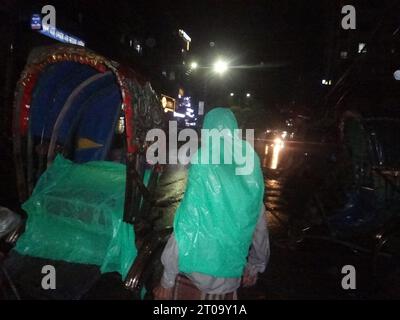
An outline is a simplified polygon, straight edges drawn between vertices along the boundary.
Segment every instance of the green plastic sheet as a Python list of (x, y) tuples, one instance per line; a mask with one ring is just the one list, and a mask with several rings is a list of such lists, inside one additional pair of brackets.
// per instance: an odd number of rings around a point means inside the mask
[[(264, 181), (259, 159), (250, 144), (236, 135), (234, 130), (238, 128), (237, 122), (232, 112), (225, 108), (215, 108), (207, 114), (204, 120), (203, 129), (211, 129), (224, 130), (229, 133), (221, 139), (224, 144), (232, 144), (233, 148), (216, 148), (216, 140), (208, 139), (202, 139), (202, 144), (195, 155), (189, 170), (187, 188), (183, 199), (177, 210), (174, 222), (174, 231), (178, 246), (178, 265), (180, 272), (187, 273), (197, 272), (217, 277), (241, 277), (244, 269), (256, 224), (260, 213), (264, 191)], [(239, 152), (254, 163), (253, 170), (247, 174), (238, 175), (236, 169), (242, 165), (234, 155)], [(204, 162), (202, 156), (204, 152), (222, 159), (231, 159), (231, 163), (213, 164), (212, 161)]]
[(78, 263), (99, 265), (102, 273), (107, 272), (118, 272), (125, 277), (137, 254), (133, 227), (122, 221), (124, 206), (126, 168), (124, 164), (102, 161), (95, 161), (82, 164), (75, 164), (59, 155), (48, 169), (41, 176), (32, 195), (22, 206), (28, 215), (26, 230), (17, 243), (16, 250), (22, 254), (49, 259)]

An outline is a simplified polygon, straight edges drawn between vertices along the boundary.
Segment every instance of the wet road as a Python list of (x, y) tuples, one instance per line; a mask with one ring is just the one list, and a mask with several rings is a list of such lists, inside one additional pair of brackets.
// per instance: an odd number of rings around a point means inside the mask
[[(303, 204), (293, 202), (296, 198), (292, 195), (298, 192), (297, 187), (289, 182), (287, 174), (277, 171), (270, 171), (265, 173), (265, 194), (264, 201), (266, 209), (267, 223), (270, 235), (271, 251), (270, 261), (266, 271), (260, 277), (256, 287), (240, 290), (239, 295), (240, 299), (356, 299), (379, 298), (400, 298), (400, 291), (392, 283), (400, 283), (400, 273), (393, 272), (378, 279), (372, 278), (372, 261), (371, 256), (332, 242), (315, 239), (308, 239), (298, 242), (299, 237), (294, 233), (292, 226), (296, 223), (292, 216), (294, 208), (304, 208)], [(155, 209), (164, 211), (162, 224), (170, 224), (173, 220), (173, 214), (183, 194), (186, 180), (186, 168), (177, 166), (171, 168), (160, 183), (159, 193), (160, 197), (159, 206)], [(342, 288), (341, 283), (343, 276), (341, 270), (344, 265), (354, 265), (357, 272), (357, 289), (348, 291)], [(163, 204), (170, 204), (168, 208), (163, 208)]]
[[(270, 235), (271, 251), (270, 261), (266, 271), (260, 275), (257, 285), (252, 288), (239, 290), (239, 299), (281, 300), (294, 299), (339, 299), (400, 298), (400, 271), (397, 265), (388, 272), (386, 266), (397, 262), (385, 261), (385, 267), (378, 278), (372, 278), (372, 271), (371, 256), (328, 241), (309, 239), (298, 243), (289, 237), (291, 221), (291, 207), (301, 207), (300, 203), (291, 203), (294, 198), (289, 196), (298, 190), (291, 190), (285, 174), (272, 174), (267, 174), (265, 181), (266, 190), (265, 201), (267, 220)], [(173, 220), (173, 214), (182, 197), (186, 181), (186, 168), (177, 166), (169, 169), (160, 182), (159, 187), (157, 204), (152, 214), (161, 217), (158, 221), (160, 227), (171, 224)], [(111, 275), (106, 275), (101, 277), (86, 297), (92, 299), (132, 299), (131, 295), (122, 288), (122, 284), (118, 278)], [(357, 272), (357, 289), (348, 291), (341, 288), (342, 277), (341, 270), (344, 265), (354, 265)]]
[[(265, 200), (267, 223), (270, 235), (271, 255), (267, 270), (259, 278), (257, 285), (252, 288), (240, 290), (240, 299), (279, 299), (370, 299), (374, 298), (381, 299), (400, 299), (400, 270), (395, 266), (396, 272), (391, 267), (391, 273), (384, 273), (390, 263), (396, 263), (392, 261), (383, 261), (384, 267), (381, 275), (374, 278), (372, 274), (372, 261), (371, 256), (332, 242), (315, 239), (306, 239), (298, 243), (289, 236), (291, 222), (289, 202), (286, 195), (298, 190), (289, 190), (285, 175), (275, 175), (265, 180), (266, 191)], [(341, 285), (343, 275), (341, 271), (344, 265), (353, 265), (356, 269), (356, 290), (344, 290)]]

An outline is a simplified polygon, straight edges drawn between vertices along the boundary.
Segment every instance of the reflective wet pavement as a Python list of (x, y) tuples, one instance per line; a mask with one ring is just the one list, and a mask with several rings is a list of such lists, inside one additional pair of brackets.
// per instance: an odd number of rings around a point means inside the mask
[[(400, 298), (400, 290), (392, 283), (400, 283), (400, 272), (390, 272), (382, 277), (372, 278), (372, 261), (371, 256), (332, 242), (319, 239), (308, 239), (297, 243), (291, 227), (295, 222), (291, 214), (294, 208), (304, 208), (303, 204), (297, 203), (293, 194), (298, 192), (295, 186), (287, 181), (289, 175), (276, 171), (266, 171), (265, 186), (266, 191), (264, 201), (266, 209), (267, 222), (270, 235), (271, 251), (270, 261), (266, 271), (259, 278), (257, 285), (252, 288), (240, 290), (239, 295), (240, 299), (356, 299), (379, 298)], [(159, 191), (161, 195), (159, 209), (163, 207), (162, 203), (168, 203), (173, 204), (164, 215), (163, 224), (171, 223), (174, 211), (182, 195), (186, 180), (186, 168), (177, 166), (169, 169), (168, 173), (161, 182)], [(344, 290), (341, 285), (344, 275), (340, 272), (345, 265), (354, 265), (357, 272), (357, 289), (348, 291)], [(389, 261), (383, 261), (386, 265)]]
[[(239, 299), (285, 300), (290, 299), (339, 299), (400, 298), (400, 273), (398, 261), (384, 261), (385, 267), (377, 278), (372, 277), (372, 263), (371, 256), (335, 243), (318, 239), (310, 239), (297, 243), (289, 238), (291, 220), (289, 207), (301, 207), (299, 203), (291, 203), (293, 197), (287, 196), (298, 190), (289, 190), (286, 175), (269, 172), (265, 181), (266, 190), (265, 201), (267, 220), (270, 235), (271, 253), (269, 264), (266, 271), (260, 275), (257, 285), (252, 288), (239, 290)], [(170, 169), (160, 182), (157, 205), (152, 214), (161, 215), (160, 226), (171, 225), (174, 212), (182, 196), (186, 179), (186, 168), (177, 166)], [(86, 297), (93, 299), (132, 299), (131, 295), (123, 290), (121, 281), (111, 276), (102, 276)], [(354, 265), (357, 272), (357, 289), (348, 291), (341, 288), (342, 277), (341, 270), (344, 265)], [(391, 264), (393, 268), (388, 272), (387, 266)]]
[[(269, 264), (266, 271), (260, 275), (257, 285), (253, 288), (241, 289), (239, 297), (243, 299), (279, 299), (369, 299), (373, 298), (382, 299), (400, 299), (400, 271), (395, 261), (383, 261), (384, 270), (388, 270), (387, 265), (393, 264), (389, 273), (380, 274), (376, 277), (372, 277), (372, 261), (371, 256), (358, 251), (330, 241), (324, 241), (320, 239), (307, 239), (297, 243), (289, 238), (291, 221), (288, 199), (284, 196), (298, 190), (287, 190), (286, 179), (284, 175), (276, 175), (271, 178), (266, 178), (266, 189), (265, 202), (268, 228), (270, 233), (271, 253)], [(353, 265), (356, 270), (356, 290), (344, 290), (341, 285), (344, 275), (341, 271), (344, 265)]]

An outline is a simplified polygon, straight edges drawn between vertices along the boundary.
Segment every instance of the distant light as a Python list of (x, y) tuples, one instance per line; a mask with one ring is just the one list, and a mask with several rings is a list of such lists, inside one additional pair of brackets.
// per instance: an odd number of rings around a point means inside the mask
[(396, 70), (393, 75), (394, 75), (395, 80), (400, 81), (400, 70)]
[(284, 143), (282, 139), (278, 137), (278, 139), (277, 137), (274, 141), (274, 146), (277, 147), (281, 148), (282, 150), (284, 147)]
[(33, 14), (31, 17), (31, 29), (34, 30), (41, 30), (42, 26), (41, 20), (41, 16), (38, 14)]
[(341, 51), (340, 54), (341, 59), (347, 59), (348, 55), (348, 52), (346, 51)]
[(358, 53), (366, 53), (367, 51), (366, 47), (366, 43), (359, 43), (358, 48)]
[(35, 30), (44, 35), (51, 38), (64, 43), (67, 43), (80, 46), (85, 46), (85, 42), (82, 40), (72, 35), (52, 26), (48, 24), (42, 24), (41, 17), (41, 16), (37, 14), (33, 14), (31, 17), (31, 29)]
[(165, 96), (163, 96), (161, 100), (162, 107), (165, 109), (167, 106), (167, 100)]
[(189, 36), (184, 30), (180, 29), (179, 30), (179, 34), (185, 41), (190, 42), (191, 42), (191, 38)]
[(165, 112), (172, 112), (175, 110), (176, 106), (176, 101), (174, 98), (161, 94), (161, 104), (164, 109)]
[(218, 60), (214, 65), (214, 71), (219, 74), (222, 74), (226, 72), (228, 68), (228, 66), (227, 62), (222, 60)]
[(183, 38), (186, 43), (186, 49), (188, 52), (190, 48), (191, 38), (189, 36), (184, 30), (180, 29), (179, 30), (179, 35)]
[(119, 117), (118, 126), (118, 133), (122, 134), (125, 130), (125, 119), (122, 115), (122, 117)]
[(230, 96), (233, 97), (234, 95), (234, 93), (230, 93)]
[(185, 118), (185, 114), (174, 112), (173, 115), (174, 117)]
[(197, 62), (193, 62), (190, 64), (190, 68), (193, 69), (197, 69), (198, 65), (198, 63)]
[(246, 95), (247, 98), (250, 98), (251, 96), (250, 92), (249, 94), (248, 92)]

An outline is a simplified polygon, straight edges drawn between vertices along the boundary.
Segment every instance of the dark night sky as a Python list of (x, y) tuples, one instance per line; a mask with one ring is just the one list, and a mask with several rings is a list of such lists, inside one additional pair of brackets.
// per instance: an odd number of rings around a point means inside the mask
[[(231, 70), (219, 83), (219, 89), (228, 92), (250, 92), (267, 102), (284, 104), (296, 100), (301, 103), (301, 99), (305, 97), (309, 100), (319, 91), (327, 62), (326, 49), (333, 46), (334, 39), (329, 37), (329, 27), (335, 25), (337, 29), (339, 24), (329, 19), (333, 10), (339, 10), (340, 0), (202, 0), (193, 1), (119, 0), (60, 0), (44, 1), (3, 0), (0, 7), (8, 7), (10, 12), (19, 11), (25, 14), (24, 30), (31, 13), (39, 10), (42, 5), (50, 3), (57, 7), (57, 23), (70, 32), (79, 36), (82, 30), (77, 22), (79, 12), (83, 12), (84, 28), (83, 35), (89, 47), (112, 58), (116, 47), (120, 45), (118, 38), (123, 33), (130, 33), (134, 38), (138, 34), (145, 39), (151, 37), (161, 39), (168, 32), (175, 32), (179, 28), (184, 29), (192, 38), (190, 59), (196, 59), (200, 65), (211, 65), (219, 55), (228, 59), (232, 65), (241, 68)], [(372, 27), (385, 3), (391, 1), (351, 0), (360, 8), (357, 21), (361, 21), (366, 17), (373, 17), (363, 24)], [(364, 14), (363, 7), (377, 12), (371, 15)], [(158, 48), (165, 48), (169, 43), (157, 43)], [(216, 43), (214, 49), (209, 46), (210, 40)], [(31, 32), (26, 38), (30, 41)], [(340, 13), (336, 12), (338, 22)], [(76, 27), (70, 23), (75, 20)], [(24, 32), (29, 33), (28, 27)]]
[[(226, 80), (226, 90), (248, 90), (256, 93), (266, 98), (273, 96), (278, 101), (292, 98), (293, 90), (299, 81), (299, 77), (315, 77), (315, 81), (320, 81), (321, 76), (320, 72), (323, 56), (323, 33), (326, 27), (324, 18), (326, 1), (295, 1), (285, 0), (277, 1), (267, 0), (264, 1), (187, 1), (182, 5), (177, 3), (171, 8), (169, 3), (166, 10), (174, 20), (186, 30), (193, 39), (192, 52), (202, 64), (210, 64), (215, 56), (221, 55), (228, 58), (233, 66), (252, 66), (264, 63), (264, 68), (249, 68), (239, 69), (232, 73)], [(209, 45), (210, 40), (217, 44), (212, 50)]]
[[(126, 24), (134, 27), (140, 33), (157, 38), (157, 33), (164, 33), (168, 30), (184, 29), (192, 38), (191, 55), (202, 65), (210, 65), (219, 56), (226, 57), (233, 66), (243, 67), (232, 71), (218, 83), (220, 89), (228, 92), (249, 91), (259, 97), (275, 101), (287, 102), (295, 98), (296, 90), (304, 77), (320, 81), (323, 55), (323, 33), (326, 27), (324, 16), (327, 0), (317, 1), (274, 0), (245, 1), (209, 0), (195, 1), (129, 1), (115, 0), (111, 1), (68, 1), (68, 9), (74, 11), (85, 9), (87, 18), (97, 22), (96, 29), (100, 32), (106, 28), (108, 32), (122, 28)], [(214, 49), (209, 46), (210, 40), (216, 43)], [(253, 67), (263, 62), (263, 67)]]
[[(368, 83), (370, 76), (380, 72), (386, 72), (385, 82), (392, 81), (392, 70), (399, 64), (390, 50), (394, 44), (385, 40), (398, 24), (398, 10), (385, 11), (387, 7), (399, 0), (348, 0), (357, 7), (357, 21), (360, 31), (354, 32), (341, 43), (340, 8), (347, 1), (341, 0), (188, 0), (184, 1), (130, 0), (2, 0), (0, 4), (0, 17), (15, 23), (15, 32), (17, 60), (15, 74), (19, 73), (26, 61), (27, 54), (33, 46), (52, 42), (29, 29), (29, 17), (34, 12), (39, 12), (44, 4), (52, 3), (57, 8), (57, 24), (60, 28), (86, 40), (87, 47), (117, 61), (129, 64), (145, 74), (154, 85), (157, 75), (160, 79), (166, 63), (159, 58), (178, 40), (170, 35), (182, 28), (192, 37), (190, 55), (186, 61), (195, 60), (202, 66), (209, 66), (220, 56), (226, 58), (234, 68), (229, 70), (224, 76), (211, 81), (210, 91), (216, 92), (233, 105), (243, 105), (229, 98), (230, 91), (244, 99), (245, 93), (250, 92), (254, 101), (264, 109), (292, 106), (302, 108), (326, 107), (321, 102), (330, 88), (321, 85), (321, 80), (330, 77), (335, 84), (347, 66), (341, 67), (339, 51), (349, 43), (347, 50), (357, 56), (357, 48), (351, 47), (351, 43), (356, 46), (362, 42), (368, 42), (368, 36), (382, 18), (387, 17), (388, 23), (383, 24), (382, 43), (377, 43), (375, 48), (371, 45), (366, 61), (348, 82), (358, 82), (363, 76)], [(142, 44), (149, 38), (157, 39), (157, 45), (153, 48), (143, 47), (144, 55), (139, 57), (125, 44), (120, 43), (122, 33), (133, 39), (139, 37)], [(192, 87), (201, 87), (201, 71), (191, 75)], [(169, 51), (177, 52), (175, 62), (182, 66), (179, 51)], [(359, 93), (372, 92), (360, 85)], [(382, 92), (387, 91), (387, 84), (378, 85)], [(83, 23), (78, 23), (79, 12), (83, 14)], [(164, 83), (162, 78), (155, 88), (160, 89)], [(209, 47), (210, 40), (216, 43), (214, 48)], [(166, 88), (167, 92), (176, 92), (175, 88)], [(352, 65), (353, 57), (344, 61)], [(383, 59), (390, 62), (383, 67)], [(155, 72), (146, 74), (149, 69)], [(382, 71), (386, 66), (388, 71)]]
[[(303, 87), (305, 83), (310, 86), (320, 84), (323, 57), (326, 7), (329, 0), (298, 1), (294, 0), (259, 0), (239, 1), (235, 0), (163, 1), (139, 0), (130, 1), (116, 0), (79, 1), (75, 0), (66, 1), (54, 0), (52, 1), (19, 1), (25, 12), (31, 13), (45, 4), (50, 3), (56, 6), (58, 23), (63, 27), (63, 17), (71, 22), (71, 17), (76, 20), (79, 12), (84, 12), (84, 20), (90, 21), (89, 32), (98, 35), (100, 45), (88, 42), (88, 47), (112, 56), (113, 47), (107, 48), (108, 38), (115, 37), (124, 30), (150, 37), (182, 28), (191, 36), (192, 41), (190, 54), (202, 65), (211, 65), (219, 55), (228, 59), (231, 65), (242, 67), (230, 71), (219, 84), (218, 89), (227, 92), (250, 92), (256, 97), (272, 103), (287, 103), (298, 97), (298, 93), (308, 89)], [(214, 49), (209, 46), (210, 40), (216, 43)], [(79, 33), (79, 28), (70, 31)]]

